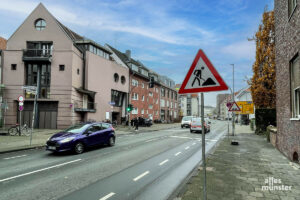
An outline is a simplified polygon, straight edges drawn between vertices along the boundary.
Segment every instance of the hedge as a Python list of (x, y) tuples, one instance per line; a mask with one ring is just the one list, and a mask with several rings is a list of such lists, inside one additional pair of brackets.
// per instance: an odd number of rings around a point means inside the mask
[(276, 109), (271, 109), (262, 108), (258, 109), (255, 109), (255, 122), (256, 128), (255, 133), (257, 134), (261, 134), (265, 132), (266, 132), (268, 126), (271, 125), (276, 126)]

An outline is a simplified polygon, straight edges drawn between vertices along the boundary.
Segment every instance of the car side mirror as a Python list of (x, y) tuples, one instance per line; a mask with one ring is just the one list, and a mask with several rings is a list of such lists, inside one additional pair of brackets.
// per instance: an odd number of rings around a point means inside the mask
[(88, 131), (85, 133), (88, 137), (88, 135), (92, 134), (92, 131)]

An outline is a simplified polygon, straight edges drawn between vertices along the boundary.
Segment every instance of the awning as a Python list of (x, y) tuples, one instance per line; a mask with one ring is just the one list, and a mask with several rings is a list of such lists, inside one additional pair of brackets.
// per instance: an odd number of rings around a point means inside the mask
[(93, 100), (95, 97), (96, 92), (84, 89), (80, 88), (75, 88), (77, 92), (84, 94), (85, 94), (89, 95)]

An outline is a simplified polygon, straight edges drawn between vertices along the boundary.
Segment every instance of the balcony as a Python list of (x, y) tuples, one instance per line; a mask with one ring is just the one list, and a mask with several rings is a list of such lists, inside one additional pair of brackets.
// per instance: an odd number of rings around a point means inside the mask
[(23, 52), (23, 61), (42, 61), (51, 62), (52, 56), (52, 51), (49, 49), (24, 49)]
[(96, 111), (96, 103), (92, 102), (80, 101), (75, 101), (74, 104), (74, 111), (79, 112), (90, 112), (95, 113)]

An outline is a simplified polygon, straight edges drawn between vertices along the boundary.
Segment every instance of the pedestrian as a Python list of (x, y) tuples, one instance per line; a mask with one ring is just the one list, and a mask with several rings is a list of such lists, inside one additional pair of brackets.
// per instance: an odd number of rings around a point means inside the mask
[(135, 131), (138, 131), (139, 122), (138, 118), (136, 118), (134, 123), (135, 125)]

